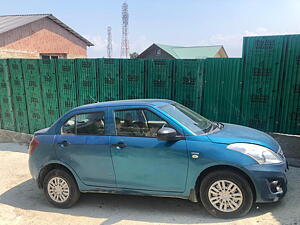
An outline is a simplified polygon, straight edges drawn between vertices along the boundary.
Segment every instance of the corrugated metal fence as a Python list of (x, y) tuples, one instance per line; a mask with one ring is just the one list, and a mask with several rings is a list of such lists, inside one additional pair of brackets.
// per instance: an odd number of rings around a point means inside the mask
[(28, 133), (32, 133), (37, 130), (51, 125), (58, 117), (76, 106), (93, 102), (123, 99), (152, 98), (165, 98), (175, 100), (191, 108), (212, 120), (246, 125), (266, 131), (300, 134), (300, 35), (290, 35), (286, 36), (274, 36), (245, 38), (243, 49), (243, 58), (192, 60), (176, 60), (80, 59), (41, 60), (23, 59), (0, 59), (0, 128)]
[(244, 38), (243, 49), (242, 68), (241, 75), (243, 78), (243, 82), (241, 108), (241, 118), (240, 123), (266, 131), (271, 131), (294, 134), (300, 134), (300, 35), (284, 35), (280, 36), (249, 37)]

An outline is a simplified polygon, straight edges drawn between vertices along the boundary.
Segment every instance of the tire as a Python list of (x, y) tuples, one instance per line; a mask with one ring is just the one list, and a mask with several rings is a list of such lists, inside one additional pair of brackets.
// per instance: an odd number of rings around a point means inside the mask
[(200, 185), (200, 195), (201, 201), (203, 205), (210, 214), (216, 217), (223, 218), (233, 218), (245, 216), (251, 208), (254, 200), (252, 190), (248, 181), (242, 176), (235, 172), (228, 170), (221, 171), (215, 171), (210, 173), (204, 177)]
[(47, 174), (44, 179), (43, 184), (43, 190), (46, 197), (49, 202), (53, 205), (60, 208), (68, 208), (75, 204), (79, 199), (80, 195), (80, 191), (79, 190), (76, 182), (72, 175), (68, 172), (64, 170), (60, 169), (54, 169), (47, 173)]

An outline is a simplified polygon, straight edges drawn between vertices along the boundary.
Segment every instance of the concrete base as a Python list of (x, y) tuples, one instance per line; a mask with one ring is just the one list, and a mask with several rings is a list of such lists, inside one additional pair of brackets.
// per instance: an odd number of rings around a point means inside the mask
[(11, 131), (5, 130), (0, 129), (0, 143), (25, 143), (29, 144), (33, 136), (33, 135), (22, 133), (15, 132)]
[(294, 135), (275, 133), (269, 133), (281, 146), (286, 158), (295, 158), (300, 160), (300, 135)]

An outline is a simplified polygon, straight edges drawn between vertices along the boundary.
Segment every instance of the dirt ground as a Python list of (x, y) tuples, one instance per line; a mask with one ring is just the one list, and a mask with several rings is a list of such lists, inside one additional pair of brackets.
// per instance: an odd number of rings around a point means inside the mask
[(300, 224), (300, 168), (291, 167), (288, 173), (288, 194), (278, 203), (256, 205), (247, 216), (241, 219), (229, 220), (223, 220), (214, 218), (207, 214), (203, 207), (185, 200), (166, 198), (143, 197), (133, 196), (126, 196), (106, 194), (86, 194), (82, 195), (80, 201), (73, 207), (69, 209), (57, 209), (48, 204), (41, 190), (38, 189), (35, 183), (30, 176), (27, 163), (28, 158), (26, 145), (10, 144), (1, 143), (0, 148), (0, 223), (9, 225), (18, 224), (47, 225), (64, 224), (103, 224), (107, 225), (112, 224), (212, 224), (238, 224), (242, 225), (249, 224), (284, 224), (295, 225)]

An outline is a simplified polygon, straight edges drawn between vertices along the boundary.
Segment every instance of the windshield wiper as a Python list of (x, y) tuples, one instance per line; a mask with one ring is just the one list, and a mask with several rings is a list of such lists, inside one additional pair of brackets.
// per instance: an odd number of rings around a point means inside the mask
[(221, 123), (217, 122), (212, 122), (209, 126), (204, 129), (203, 130), (204, 133), (209, 133), (216, 129), (217, 128), (221, 129), (225, 126)]
[(222, 129), (224, 126), (225, 125), (219, 122), (216, 122), (217, 127), (220, 129)]
[(213, 129), (214, 131), (214, 127), (212, 122), (209, 126), (204, 129), (203, 130), (204, 133), (210, 133)]

